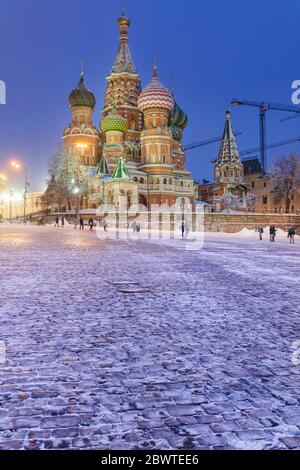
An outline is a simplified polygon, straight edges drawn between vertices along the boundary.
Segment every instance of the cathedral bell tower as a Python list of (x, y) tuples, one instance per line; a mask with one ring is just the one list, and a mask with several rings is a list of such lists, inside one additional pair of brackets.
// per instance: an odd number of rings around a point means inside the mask
[(130, 25), (130, 21), (125, 15), (124, 11), (122, 15), (117, 21), (120, 34), (118, 52), (113, 66), (111, 72), (107, 78), (107, 84), (104, 107), (101, 116), (106, 117), (111, 112), (114, 106), (118, 108), (118, 113), (126, 119), (127, 123), (127, 127), (124, 140), (128, 145), (128, 155), (138, 160), (139, 155), (139, 139), (143, 124), (143, 117), (138, 107), (138, 99), (141, 89), (141, 82), (131, 54), (128, 42), (128, 33)]

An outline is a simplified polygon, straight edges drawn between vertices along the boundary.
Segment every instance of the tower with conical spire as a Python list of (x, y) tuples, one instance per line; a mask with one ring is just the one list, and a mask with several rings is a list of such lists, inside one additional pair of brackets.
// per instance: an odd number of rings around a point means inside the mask
[(215, 167), (215, 181), (218, 183), (226, 183), (239, 184), (243, 182), (244, 171), (242, 163), (241, 163), (237, 145), (235, 136), (232, 129), (231, 116), (230, 111), (226, 111), (226, 119), (224, 131), (223, 138), (221, 142), (217, 161)]
[(120, 34), (119, 41), (119, 47), (111, 72), (107, 78), (107, 84), (104, 107), (102, 113), (103, 117), (107, 116), (115, 105), (118, 109), (119, 114), (127, 120), (127, 130), (124, 139), (126, 150), (128, 156), (138, 160), (140, 155), (139, 147), (139, 139), (143, 124), (143, 117), (138, 108), (138, 99), (141, 89), (141, 82), (130, 51), (128, 37), (129, 28), (131, 23), (127, 17), (123, 8), (122, 15), (117, 22)]

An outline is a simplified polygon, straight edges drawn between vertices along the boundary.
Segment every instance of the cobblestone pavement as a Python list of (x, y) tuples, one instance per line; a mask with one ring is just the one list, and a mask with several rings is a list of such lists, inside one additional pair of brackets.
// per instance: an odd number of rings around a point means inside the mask
[[(203, 251), (195, 252), (144, 242), (99, 242), (94, 234), (66, 229), (0, 226), (0, 233), (0, 340), (5, 341), (7, 353), (6, 362), (0, 365), (0, 449), (296, 449), (300, 449), (300, 410), (299, 403), (300, 367), (292, 363), (292, 342), (300, 338), (299, 315), (299, 245), (290, 246), (285, 239), (274, 244), (234, 236), (208, 235)], [(131, 295), (122, 293), (113, 281), (138, 281), (141, 287), (151, 288), (149, 293)]]

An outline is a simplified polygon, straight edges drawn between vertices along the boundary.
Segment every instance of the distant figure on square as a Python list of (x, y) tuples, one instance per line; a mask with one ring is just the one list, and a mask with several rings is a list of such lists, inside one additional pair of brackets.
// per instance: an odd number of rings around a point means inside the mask
[(66, 217), (62, 216), (61, 223), (61, 227), (64, 228), (65, 224), (65, 218)]
[(291, 227), (290, 229), (289, 227), (288, 233), (288, 237), (290, 240), (290, 244), (294, 244), (295, 242), (295, 238), (296, 232), (294, 228), (295, 227)]
[(276, 226), (270, 226), (270, 242), (275, 242), (276, 233), (277, 231), (275, 227)]
[(55, 219), (55, 227), (59, 228), (59, 218), (58, 215)]
[(182, 237), (183, 238), (185, 234), (185, 225), (184, 220), (181, 225)]
[(262, 227), (258, 227), (257, 230), (259, 235), (259, 239), (262, 240), (263, 240), (263, 236), (264, 230)]
[(84, 221), (82, 217), (80, 219), (80, 225), (79, 229), (82, 230), (84, 230)]
[(93, 218), (91, 218), (90, 217), (89, 222), (90, 231), (93, 231), (94, 223)]

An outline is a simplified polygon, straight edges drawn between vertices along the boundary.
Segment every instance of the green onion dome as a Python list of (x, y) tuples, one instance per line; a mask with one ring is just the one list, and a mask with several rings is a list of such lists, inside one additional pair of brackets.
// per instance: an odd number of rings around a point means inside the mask
[(77, 86), (71, 93), (69, 97), (69, 102), (71, 109), (72, 107), (81, 106), (86, 106), (91, 108), (95, 108), (96, 102), (95, 96), (94, 95), (87, 87), (84, 81), (84, 80), (83, 73)]
[(170, 117), (169, 122), (171, 126), (174, 126), (178, 128), (183, 129), (187, 126), (188, 122), (188, 117), (182, 110), (178, 105), (175, 101), (175, 103), (174, 107), (170, 114)]
[(108, 116), (104, 117), (101, 123), (101, 128), (104, 133), (111, 131), (117, 131), (125, 133), (126, 132), (128, 128), (128, 124), (126, 119), (122, 116), (118, 114), (116, 108), (114, 107), (112, 111)]
[(183, 134), (183, 133), (182, 129), (180, 129), (174, 126), (171, 126), (170, 128), (172, 135), (173, 139), (180, 142), (182, 138)]

